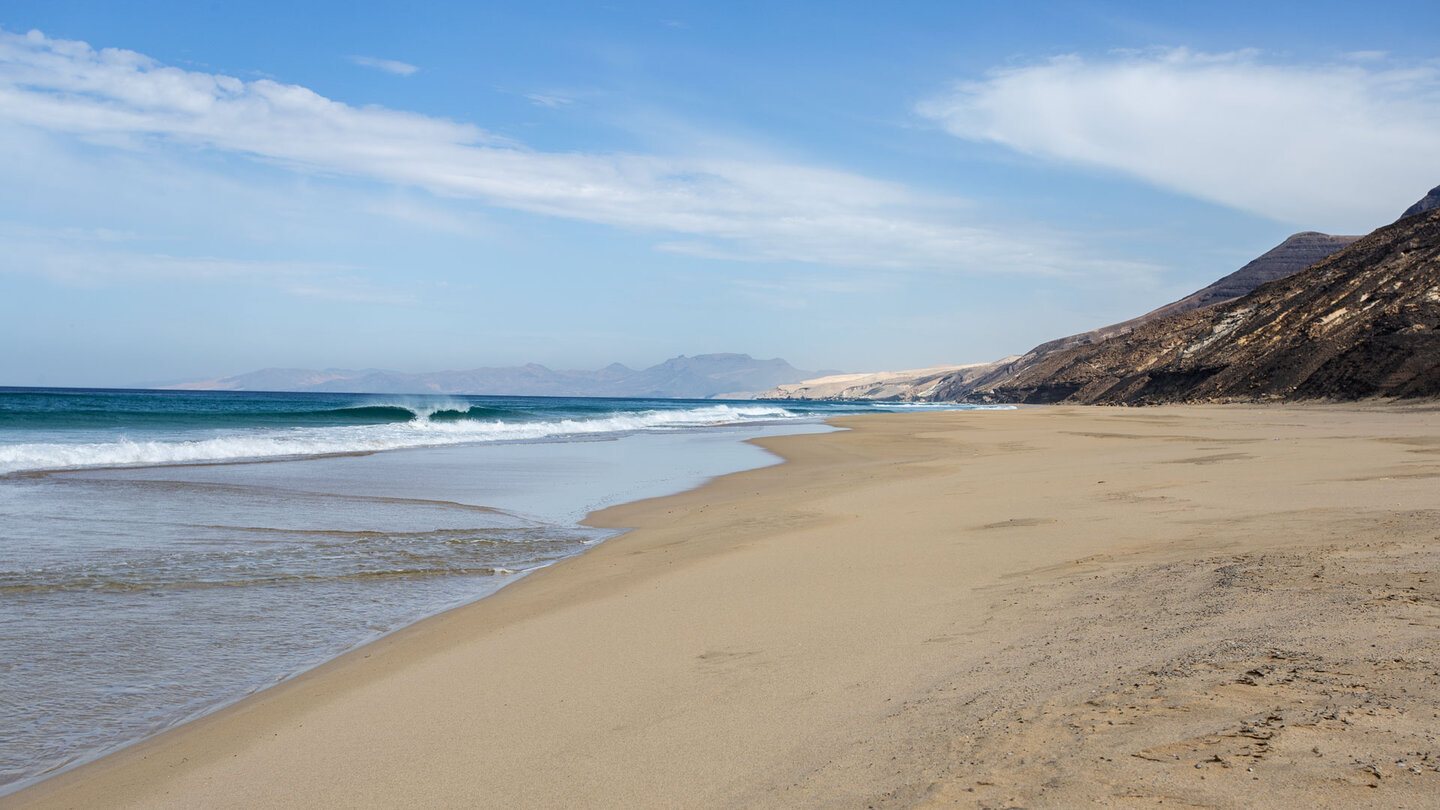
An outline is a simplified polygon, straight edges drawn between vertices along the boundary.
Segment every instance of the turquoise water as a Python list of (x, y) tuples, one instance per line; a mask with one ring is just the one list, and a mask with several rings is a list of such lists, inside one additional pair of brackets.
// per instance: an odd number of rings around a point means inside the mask
[(556, 440), (610, 439), (642, 432), (660, 432), (756, 422), (795, 422), (856, 408), (829, 403), (800, 406), (745, 402), (521, 397), (405, 396), (289, 393), (126, 391), (0, 388), (0, 473), (80, 467), (175, 463), (196, 463), (338, 454), (475, 443)]
[(741, 439), (825, 429), (823, 416), (904, 407), (867, 404), (91, 390), (0, 388), (0, 789), (4, 792), (216, 708), (422, 617), (476, 598), (613, 534), (577, 525), (586, 513), (608, 505), (689, 489), (716, 475), (773, 463), (775, 458)]

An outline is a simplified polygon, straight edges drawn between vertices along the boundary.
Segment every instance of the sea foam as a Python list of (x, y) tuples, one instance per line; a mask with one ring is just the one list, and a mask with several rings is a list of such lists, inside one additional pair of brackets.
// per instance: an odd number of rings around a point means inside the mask
[(430, 417), (469, 408), (468, 404), (426, 403), (422, 406), (401, 405), (416, 415), (410, 421), (367, 425), (245, 430), (201, 439), (136, 441), (125, 437), (110, 441), (77, 443), (23, 443), (0, 447), (0, 473), (28, 472), (72, 468), (238, 461), (376, 452), (388, 450), (489, 442), (559, 440), (720, 425), (795, 420), (809, 418), (779, 407), (719, 405), (680, 409), (625, 412), (590, 419), (570, 418), (528, 421), (490, 420), (463, 418), (438, 421)]

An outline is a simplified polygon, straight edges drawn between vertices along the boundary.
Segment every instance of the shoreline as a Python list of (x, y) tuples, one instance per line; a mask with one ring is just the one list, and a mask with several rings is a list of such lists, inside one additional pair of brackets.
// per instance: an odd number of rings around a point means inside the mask
[[(510, 582), (469, 601), (443, 609), (356, 644), (331, 657), (247, 694), (241, 695), (139, 739), (66, 766), (48, 775), (20, 783), (24, 786), (0, 792), (0, 808), (27, 807), (61, 787), (60, 783), (89, 779), (89, 770), (106, 771), (123, 767), (128, 759), (148, 760), (151, 748), (164, 748), (171, 744), (170, 738), (187, 734), (193, 729), (212, 722), (223, 722), (223, 716), (242, 710), (250, 702), (264, 700), (311, 677), (323, 677), (327, 670), (346, 667), (352, 658), (370, 658), (369, 650), (385, 647), (407, 633), (420, 630), (422, 626), (485, 603), (539, 573), (590, 554), (597, 549), (635, 531), (627, 523), (601, 522), (598, 516), (633, 505), (665, 500), (706, 488), (717, 480), (786, 464), (789, 460), (767, 446), (769, 439), (825, 434), (832, 431), (797, 430), (793, 432), (737, 440), (758, 447), (775, 459), (770, 463), (712, 476), (687, 489), (595, 509), (576, 522), (575, 526), (614, 531), (613, 535), (585, 547), (576, 553), (522, 572)], [(275, 459), (196, 462), (146, 465), (145, 469), (154, 469), (263, 464), (368, 455), (390, 452), (411, 452), (421, 448), (393, 449)], [(126, 466), (11, 472), (1, 476), (32, 477), (136, 469)], [(832, 428), (833, 418), (819, 423)]]
[[(591, 535), (569, 554), (583, 553), (591, 546), (622, 532), (597, 529), (581, 523), (592, 511), (639, 497), (659, 497), (697, 487), (716, 476), (782, 463), (776, 455), (745, 443), (745, 438), (829, 431), (827, 426), (807, 421), (796, 424), (772, 423), (661, 435), (626, 436), (628, 464), (612, 467), (595, 488), (571, 476), (551, 480), (556, 497), (516, 500), (515, 492), (486, 492), (489, 501), (505, 503), (510, 509), (444, 499), (393, 496), (360, 491), (308, 492), (311, 497), (346, 498), (464, 509), (544, 525), (564, 533)], [(81, 753), (59, 766), (0, 785), (0, 797), (16, 793), (214, 713), (423, 620), (481, 600), (556, 561), (551, 559), (521, 567), (494, 567), (495, 577), (476, 583), (457, 598), (453, 593), (432, 599), (429, 604), (415, 603), (405, 615), (392, 610), (367, 626), (364, 634), (307, 654), (298, 664), (263, 668), (268, 659), (248, 661), (255, 674), (233, 689), (204, 692), (189, 683), (181, 687), (197, 697), (181, 709), (169, 711), (161, 724), (134, 723), (139, 733)], [(475, 463), (496, 462), (493, 446), (472, 445), (442, 448), (416, 448), (281, 459), (156, 464), (139, 467), (98, 467), (16, 472), (0, 476), (64, 480), (115, 475), (133, 483), (169, 470), (183, 470), (204, 479), (198, 484), (235, 483), (235, 478), (216, 478), (208, 471), (220, 467), (222, 475), (260, 465), (324, 465), (328, 462), (384, 453), (394, 458), (423, 458), (428, 467), (446, 469), (446, 454), (481, 452)], [(544, 442), (537, 447), (521, 444), (507, 449), (499, 463), (515, 463), (516, 458), (543, 466), (543, 453), (526, 455), (524, 451), (579, 447), (585, 450), (565, 457), (579, 467), (596, 463), (590, 448), (610, 447), (609, 443)], [(16, 702), (40, 695), (33, 689), (24, 693), (17, 682)], [(26, 749), (23, 735), (6, 754)], [(330, 474), (344, 476), (347, 470), (330, 467)], [(466, 493), (445, 492), (444, 496), (466, 498)], [(680, 454), (662, 448), (688, 447)], [(652, 468), (664, 472), (634, 473)], [(13, 716), (11, 727), (21, 727)], [(348, 631), (337, 627), (335, 635)]]
[[(723, 476), (688, 492), (603, 509), (585, 524), (632, 530), (537, 572), (487, 597), (409, 626), (231, 706), (0, 799), (0, 806), (505, 805), (776, 805), (978, 803), (1014, 797), (1041, 804), (1108, 794), (1097, 765), (1048, 763), (1037, 749), (1101, 751), (1056, 725), (1028, 748), (1020, 724), (1045, 731), (1053, 714), (1078, 722), (1099, 710), (1069, 696), (1076, 688), (1110, 686), (1110, 673), (1084, 674), (1107, 639), (1094, 639), (1093, 606), (1116, 597), (1115, 583), (1197, 582), (1197, 574), (1258, 554), (1331, 560), (1364, 542), (1425, 556), (1436, 533), (1431, 474), (1440, 476), (1440, 421), (1428, 410), (1399, 408), (1195, 406), (1136, 410), (1071, 408), (852, 416), (830, 420), (853, 431), (760, 439), (788, 463)], [(1113, 625), (1111, 661), (1132, 662), (1206, 634), (1150, 631), (1167, 621), (1163, 603), (1101, 616)], [(1260, 778), (1244, 769), (1175, 757), (1175, 766), (1131, 755), (1154, 766), (1140, 783), (1157, 796), (1223, 788), (1231, 775), (1232, 798)], [(1363, 768), (1344, 770), (1332, 802), (1394, 800), (1434, 785), (1435, 770), (1373, 779)], [(1135, 710), (1125, 724), (1169, 730), (1176, 718)], [(1066, 777), (1045, 796), (1019, 773)], [(1028, 717), (1006, 695), (1051, 709)], [(1385, 644), (1420, 644), (1386, 625)], [(1386, 608), (1430, 609), (1419, 596)], [(1305, 656), (1305, 638), (1295, 637), (1286, 654)], [(1286, 786), (1260, 782), (1278, 804)], [(1402, 593), (1430, 594), (1420, 577)], [(1324, 615), (1292, 623), (1313, 629)]]

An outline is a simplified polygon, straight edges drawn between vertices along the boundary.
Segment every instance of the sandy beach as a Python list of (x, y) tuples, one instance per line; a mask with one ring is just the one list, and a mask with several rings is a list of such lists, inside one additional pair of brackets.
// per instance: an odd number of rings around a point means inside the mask
[(422, 622), (215, 714), (0, 800), (7, 807), (1006, 807), (1011, 806), (1434, 807), (1440, 784), (1440, 409), (1423, 406), (1070, 408), (879, 415), (835, 419), (847, 432), (761, 440), (789, 463), (724, 477), (694, 491), (593, 514), (593, 524), (636, 529), (477, 602)]

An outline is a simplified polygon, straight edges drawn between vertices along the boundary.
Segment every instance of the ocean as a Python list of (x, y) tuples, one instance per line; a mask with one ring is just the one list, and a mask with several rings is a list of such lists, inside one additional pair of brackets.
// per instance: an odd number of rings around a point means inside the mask
[(776, 463), (777, 458), (742, 440), (770, 435), (826, 431), (825, 416), (926, 407), (882, 404), (563, 398), (0, 388), (0, 794), (237, 700), (423, 617), (469, 602), (615, 533), (579, 525), (585, 514), (606, 506), (690, 489), (717, 475)]

